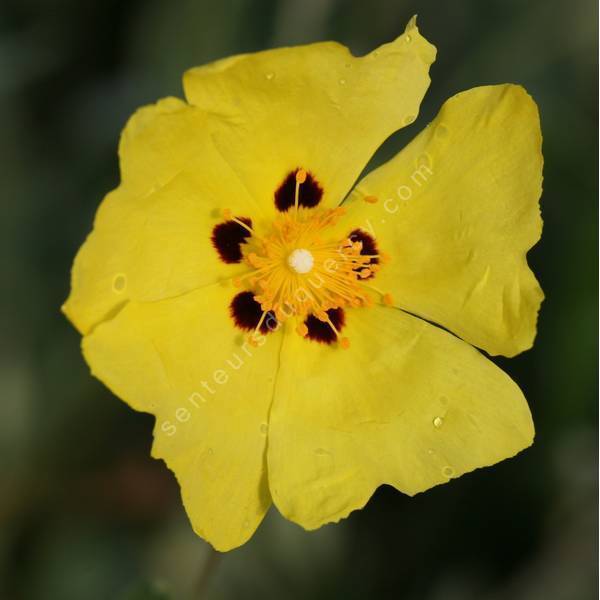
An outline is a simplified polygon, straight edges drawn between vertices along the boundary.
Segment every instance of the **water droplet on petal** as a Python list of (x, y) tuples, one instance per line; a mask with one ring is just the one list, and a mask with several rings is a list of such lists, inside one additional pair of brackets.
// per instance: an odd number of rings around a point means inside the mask
[(260, 425), (260, 432), (264, 435), (266, 435), (268, 432), (268, 425), (265, 423), (264, 423)]
[(112, 286), (115, 293), (122, 293), (125, 289), (127, 280), (125, 274), (116, 274), (113, 280)]
[(272, 80), (274, 78), (275, 74), (272, 72), (270, 72), (265, 74), (265, 78), (268, 80)]
[(248, 528), (250, 524), (248, 519), (246, 519), (245, 521), (244, 519), (243, 526), (244, 528)]
[(416, 116), (414, 115), (407, 115), (404, 119), (404, 124), (407, 125), (408, 125), (414, 122), (416, 118)]
[(444, 476), (448, 478), (452, 478), (455, 474), (455, 472), (453, 468), (449, 466), (447, 466), (442, 469), (442, 473)]
[(447, 126), (443, 124), (439, 124), (436, 128), (435, 131), (435, 135), (436, 137), (441, 139), (445, 138), (449, 135), (449, 131)]
[(433, 423), (434, 427), (438, 429), (441, 428), (444, 422), (443, 418), (439, 416), (437, 416), (433, 419)]
[(428, 449), (427, 453), (430, 455), (433, 455), (435, 453), (433, 449)]
[(212, 448), (208, 448), (208, 454), (211, 455), (213, 454), (213, 450)]
[(346, 80), (342, 78), (342, 79), (339, 80), (339, 84), (341, 85), (345, 85), (346, 84)]
[(373, 51), (371, 54), (371, 55), (373, 58), (377, 58), (379, 56), (379, 52), (377, 51)]
[(411, 36), (410, 35), (406, 35), (405, 38), (404, 37), (406, 43), (410, 43), (412, 40)]

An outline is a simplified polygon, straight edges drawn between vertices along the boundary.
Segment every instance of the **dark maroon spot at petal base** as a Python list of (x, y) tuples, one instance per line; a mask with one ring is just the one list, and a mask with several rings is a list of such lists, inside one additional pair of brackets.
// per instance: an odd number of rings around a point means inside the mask
[[(254, 294), (248, 290), (237, 294), (233, 299), (230, 305), (230, 313), (236, 325), (241, 329), (247, 331), (254, 331), (259, 322), (263, 312), (260, 305), (254, 298)], [(278, 325), (276, 318), (273, 312), (269, 311), (265, 317), (259, 331), (264, 334), (274, 331)]]
[[(320, 320), (313, 315), (309, 315), (304, 322), (308, 330), (306, 337), (315, 341), (326, 344), (332, 344), (336, 342), (337, 336), (329, 324)], [(345, 323), (345, 315), (343, 309), (339, 308), (336, 308), (327, 310), (327, 315), (337, 330), (341, 331)]]
[[(289, 173), (283, 182), (275, 192), (274, 197), (276, 208), (283, 213), (295, 204), (296, 174), (299, 169), (296, 169)], [(307, 177), (304, 183), (301, 184), (299, 190), (299, 206), (307, 208), (315, 207), (320, 201), (323, 194), (323, 190), (312, 174), (307, 173)]]
[[(362, 249), (360, 253), (362, 255), (373, 255), (378, 254), (378, 249), (374, 238), (366, 232), (360, 229), (355, 229), (349, 234), (348, 238), (353, 242), (362, 241)], [(371, 258), (368, 264), (379, 264), (379, 258)], [(364, 279), (368, 279), (375, 276), (372, 273)], [(360, 270), (359, 268), (354, 270)]]
[[(242, 255), (241, 244), (246, 242), (246, 239), (252, 234), (243, 227), (231, 219), (215, 226), (212, 233), (211, 240), (221, 259), (226, 263), (230, 264), (242, 262)], [(249, 218), (241, 217), (235, 217), (250, 227), (252, 226), (252, 222)]]

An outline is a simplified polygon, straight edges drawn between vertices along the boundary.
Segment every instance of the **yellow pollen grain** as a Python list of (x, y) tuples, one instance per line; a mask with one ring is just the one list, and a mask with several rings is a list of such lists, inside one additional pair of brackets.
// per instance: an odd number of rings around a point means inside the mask
[(374, 204), (378, 202), (378, 198), (375, 196), (371, 195), (367, 195), (362, 199), (366, 202), (372, 204)]

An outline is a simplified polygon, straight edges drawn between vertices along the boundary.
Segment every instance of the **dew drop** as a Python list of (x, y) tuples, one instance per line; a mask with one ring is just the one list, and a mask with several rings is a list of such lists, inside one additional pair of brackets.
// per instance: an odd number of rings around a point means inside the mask
[(435, 453), (433, 449), (428, 449), (427, 452), (430, 456), (433, 455), (435, 454), (433, 453)]
[(444, 476), (448, 478), (452, 478), (455, 474), (455, 472), (453, 468), (449, 466), (447, 466), (442, 469), (442, 473)]
[(272, 80), (274, 78), (275, 74), (273, 72), (269, 72), (265, 74), (265, 78), (268, 80)]
[(440, 124), (436, 127), (435, 132), (435, 136), (440, 139), (443, 139), (449, 136), (449, 131), (447, 126), (443, 124)]
[(244, 519), (243, 526), (244, 528), (248, 528), (250, 524), (248, 519), (246, 519), (245, 521)]
[(121, 293), (125, 290), (126, 284), (126, 276), (123, 274), (116, 274), (113, 280), (112, 286), (115, 293)]
[(416, 118), (416, 116), (414, 115), (407, 115), (404, 119), (404, 124), (407, 125), (408, 125), (414, 122)]
[(405, 38), (404, 37), (406, 43), (410, 43), (412, 40), (411, 36), (410, 35), (406, 35)]
[(266, 435), (268, 432), (268, 425), (265, 423), (264, 423), (260, 425), (260, 432), (264, 435)]
[(379, 52), (377, 51), (373, 51), (371, 54), (371, 55), (373, 58), (377, 58), (379, 56)]
[(213, 454), (213, 450), (212, 448), (208, 448), (208, 454), (211, 455)]
[(444, 422), (443, 418), (439, 416), (437, 416), (433, 419), (433, 423), (434, 427), (438, 429), (441, 428)]
[(342, 79), (339, 80), (339, 84), (341, 85), (345, 85), (346, 84), (346, 80), (342, 78)]

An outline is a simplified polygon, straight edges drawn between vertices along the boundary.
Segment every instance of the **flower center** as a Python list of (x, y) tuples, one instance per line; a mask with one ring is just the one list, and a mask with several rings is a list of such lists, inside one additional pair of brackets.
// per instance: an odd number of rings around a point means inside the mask
[(288, 257), (288, 265), (297, 273), (304, 274), (309, 272), (312, 270), (314, 263), (314, 258), (310, 251), (299, 247), (291, 252)]
[(331, 316), (333, 311), (347, 307), (371, 306), (374, 302), (373, 293), (381, 297), (386, 304), (391, 304), (391, 297), (381, 292), (366, 282), (379, 268), (385, 257), (376, 251), (367, 253), (362, 240), (353, 240), (352, 236), (325, 241), (323, 234), (334, 225), (346, 211), (340, 207), (334, 209), (304, 208), (299, 206), (300, 187), (307, 177), (306, 171), (299, 169), (296, 174), (295, 204), (274, 220), (271, 231), (261, 236), (247, 223), (232, 216), (230, 211), (225, 211), (225, 217), (233, 220), (252, 234), (250, 243), (244, 245), (244, 261), (252, 268), (246, 275), (234, 279), (235, 287), (245, 287), (254, 294), (254, 299), (260, 306), (262, 314), (254, 332), (261, 330), (267, 314), (274, 314), (279, 323), (293, 317), (298, 320), (297, 331), (302, 336), (309, 334), (308, 324), (315, 318), (329, 326), (342, 347), (349, 347), (348, 338), (341, 338), (339, 330)]

